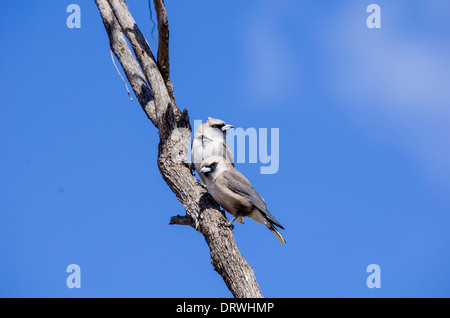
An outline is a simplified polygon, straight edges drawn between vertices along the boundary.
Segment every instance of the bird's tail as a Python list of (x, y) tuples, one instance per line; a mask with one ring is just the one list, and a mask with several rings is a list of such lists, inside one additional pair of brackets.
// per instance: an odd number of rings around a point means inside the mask
[(283, 237), (279, 231), (277, 230), (273, 224), (269, 224), (271, 225), (268, 225), (269, 230), (273, 233), (275, 234), (275, 235), (281, 243), (286, 243), (285, 239)]
[(257, 209), (254, 209), (250, 215), (248, 216), (259, 223), (266, 225), (272, 233), (276, 234), (275, 235), (281, 243), (286, 243), (285, 239), (283, 237), (280, 232), (279, 232), (275, 226), (276, 225), (283, 229), (285, 229), (279, 223), (274, 221), (268, 217), (267, 216), (266, 214)]

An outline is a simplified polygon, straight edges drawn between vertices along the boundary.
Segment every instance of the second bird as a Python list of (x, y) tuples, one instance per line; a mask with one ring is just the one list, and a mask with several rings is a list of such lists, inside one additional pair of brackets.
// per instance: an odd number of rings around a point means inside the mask
[(210, 193), (216, 202), (222, 206), (225, 210), (235, 217), (228, 224), (230, 227), (234, 220), (243, 223), (242, 217), (248, 216), (259, 223), (267, 226), (276, 236), (280, 242), (285, 243), (285, 240), (275, 226), (284, 229), (282, 225), (270, 214), (264, 201), (244, 176), (222, 157), (216, 156), (208, 158), (202, 162), (200, 172), (201, 177), (206, 181), (206, 185)]

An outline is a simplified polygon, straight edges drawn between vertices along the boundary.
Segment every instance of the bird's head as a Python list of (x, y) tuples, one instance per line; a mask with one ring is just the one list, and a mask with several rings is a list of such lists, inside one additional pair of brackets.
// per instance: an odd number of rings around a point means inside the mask
[(226, 168), (226, 164), (227, 164), (226, 160), (222, 157), (218, 156), (213, 156), (206, 159), (201, 163), (201, 167), (200, 172), (201, 173), (207, 178), (214, 177)]
[(232, 125), (226, 124), (223, 120), (217, 119), (210, 117), (208, 117), (208, 121), (207, 123), (211, 128), (220, 130), (221, 131), (224, 133), (226, 133), (226, 131), (235, 127)]

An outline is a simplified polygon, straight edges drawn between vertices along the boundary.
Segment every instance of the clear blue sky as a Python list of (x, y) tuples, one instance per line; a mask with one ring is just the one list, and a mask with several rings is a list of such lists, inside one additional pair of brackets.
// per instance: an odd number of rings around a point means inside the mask
[[(285, 226), (286, 245), (280, 244), (268, 230), (251, 220), (233, 229), (238, 247), (253, 269), (265, 297), (450, 297), (450, 54), (448, 1), (312, 1), (184, 1), (166, 0), (170, 23), (171, 70), (178, 105), (189, 110), (191, 120), (205, 120), (209, 115), (243, 128), (280, 128), (280, 165), (277, 174), (260, 175), (261, 162), (237, 164), (265, 200), (272, 214)], [(171, 216), (185, 212), (160, 175), (156, 164), (158, 135), (135, 99), (132, 103), (111, 61), (108, 39), (94, 1), (5, 1), (2, 5), (3, 16), (0, 22), (0, 188), (0, 297), (228, 297), (232, 296), (210, 263), (209, 251), (201, 234), (188, 227), (168, 225)], [(128, 0), (130, 10), (155, 51), (147, 1)], [(366, 27), (366, 6), (374, 2), (381, 6), (381, 30)], [(81, 289), (70, 289), (66, 285), (66, 266), (77, 263), (81, 268)], [(66, 7), (72, 2), (81, 6), (81, 29), (68, 29)], [(366, 284), (368, 264), (378, 264), (381, 269), (381, 289), (369, 289)]]

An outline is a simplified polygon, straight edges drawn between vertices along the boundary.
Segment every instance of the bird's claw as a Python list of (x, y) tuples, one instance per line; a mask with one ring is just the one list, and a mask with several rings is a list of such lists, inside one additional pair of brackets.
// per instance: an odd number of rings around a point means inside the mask
[(197, 232), (199, 229), (199, 221), (197, 218), (195, 221), (194, 228)]
[(230, 228), (232, 231), (234, 228), (234, 224), (233, 226), (232, 222), (225, 222), (220, 224), (222, 225), (222, 226)]

